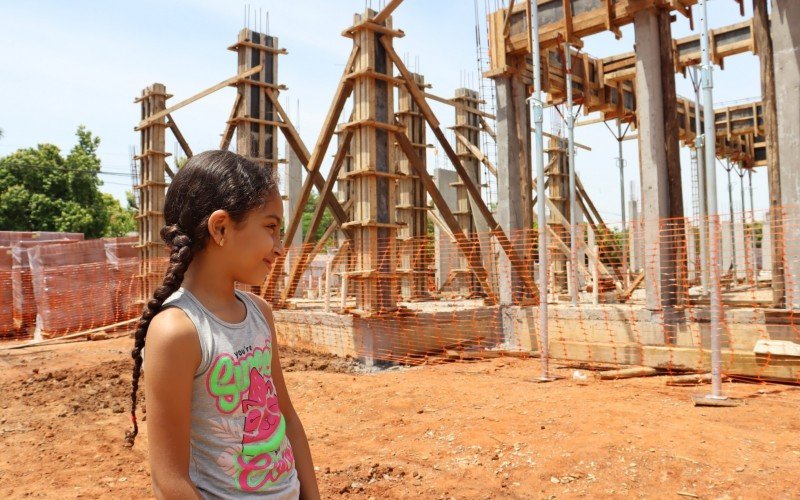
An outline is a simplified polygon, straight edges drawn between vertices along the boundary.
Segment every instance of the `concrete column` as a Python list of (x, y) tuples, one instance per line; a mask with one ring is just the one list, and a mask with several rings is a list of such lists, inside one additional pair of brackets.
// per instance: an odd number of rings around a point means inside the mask
[[(531, 185), (532, 183), (530, 118), (530, 108), (525, 100), (527, 96), (526, 88), (519, 75), (495, 77), (497, 108), (498, 189), (498, 222), (514, 244), (519, 255), (524, 255), (526, 236), (532, 229)], [(504, 252), (500, 257), (498, 265), (499, 275), (499, 292), (501, 304), (509, 304), (520, 298), (524, 289), (522, 279), (513, 271)]]
[[(451, 239), (449, 235), (436, 223), (434, 229), (436, 274), (436, 284), (438, 290), (447, 282), (451, 270), (455, 267), (459, 253), (457, 246)], [(441, 193), (447, 205), (451, 210), (455, 210), (457, 203), (455, 190), (452, 185), (458, 181), (458, 175), (456, 171), (443, 169), (435, 169), (434, 174), (434, 178), (437, 188)]]
[[(480, 148), (480, 116), (466, 108), (477, 109), (481, 103), (478, 91), (465, 88), (457, 88), (452, 100), (462, 106), (455, 107), (455, 119), (454, 132), (465, 139), (476, 148)], [(455, 184), (457, 196), (457, 208), (454, 212), (461, 228), (470, 235), (481, 238), (481, 255), (487, 254), (489, 241), (488, 234), (489, 228), (470, 196), (464, 182), (460, 178)], [(480, 162), (465, 144), (456, 137), (455, 145), (456, 152), (473, 183), (477, 186), (481, 186)], [(480, 291), (480, 286), (478, 282), (470, 273), (459, 279), (461, 295), (469, 296)], [(459, 260), (459, 268), (468, 269), (467, 257), (461, 256)]]
[[(375, 29), (362, 21), (375, 17), (376, 11), (367, 10), (364, 15), (354, 15), (353, 43), (359, 47), (359, 57), (355, 57), (353, 91), (353, 135), (351, 149), (353, 156), (353, 176), (350, 180), (354, 199), (352, 228), (353, 238), (353, 274), (350, 278), (358, 309), (371, 312), (394, 309), (399, 295), (396, 279), (396, 182), (395, 142), (389, 131), (379, 124), (393, 125), (394, 119), (394, 89), (385, 78), (393, 76), (393, 64)], [(386, 28), (392, 28), (390, 17), (382, 24)]]
[(278, 127), (272, 123), (277, 119), (272, 104), (258, 84), (277, 85), (278, 79), (278, 38), (244, 28), (238, 34), (237, 43), (233, 47), (238, 54), (237, 69), (240, 74), (261, 64), (262, 70), (251, 77), (238, 81), (237, 91), (242, 97), (241, 105), (235, 118), (237, 134), (237, 153), (263, 165), (270, 165), (276, 169), (278, 165)]
[[(284, 209), (284, 214), (287, 219), (294, 213), (296, 205), (296, 201), (299, 197), (303, 182), (302, 176), (303, 168), (299, 158), (292, 148), (286, 142), (285, 147), (285, 155), (287, 159), (287, 163), (283, 177), (283, 185), (282, 189)], [(284, 266), (286, 277), (290, 274), (293, 261), (294, 258), (301, 249), (303, 241), (302, 227), (300, 230), (296, 231), (291, 242), (289, 242), (288, 254)]]
[[(662, 67), (662, 43), (669, 43), (670, 50), (663, 50), (671, 54), (671, 38), (668, 27), (668, 13), (661, 11), (640, 11), (634, 18), (636, 66), (637, 123), (639, 128), (639, 142), (644, 253), (646, 308), (658, 312), (672, 307), (678, 298), (676, 283), (678, 276), (677, 260), (686, 256), (679, 253), (678, 243), (670, 234), (679, 234), (677, 228), (662, 228), (662, 220), (683, 215), (674, 202), (680, 194), (680, 176), (675, 184), (673, 162), (678, 161), (677, 169), (680, 173), (679, 160), (677, 156), (677, 129), (671, 125), (669, 107), (675, 108), (674, 77), (672, 66)], [(666, 30), (660, 24), (667, 22)]]
[(800, 106), (797, 101), (800, 94), (800, 2), (793, 0), (772, 0), (771, 25), (778, 131), (778, 155), (783, 216), (782, 233), (784, 245), (784, 266), (787, 308), (800, 309), (800, 239), (798, 235), (800, 227)]
[(642, 262), (642, 256), (643, 250), (642, 246), (641, 223), (638, 207), (638, 202), (630, 199), (628, 212), (630, 220), (629, 224), (630, 260), (630, 267), (631, 271), (637, 273), (641, 271), (643, 267)]
[(700, 279), (697, 271), (700, 266), (699, 255), (697, 251), (697, 239), (695, 229), (695, 227), (690, 227), (687, 233), (687, 270), (689, 282), (694, 284)]
[(763, 276), (771, 276), (772, 270), (772, 237), (771, 235), (772, 231), (770, 222), (771, 218), (768, 214), (763, 222), (762, 228), (761, 253), (761, 264), (760, 268)]
[(737, 249), (730, 230), (730, 221), (726, 218), (720, 217), (721, 248), (720, 259), (720, 270), (722, 277), (732, 271), (735, 266), (734, 254)]
[(737, 279), (747, 279), (748, 259), (748, 255), (749, 251), (747, 247), (743, 222), (742, 222), (740, 214), (735, 214), (732, 222), (734, 231), (734, 239), (736, 262), (735, 260), (736, 276)]
[[(429, 260), (425, 251), (427, 230), (427, 194), (421, 181), (415, 173), (404, 153), (397, 147), (397, 172), (405, 177), (398, 179), (397, 194), (397, 221), (400, 225), (397, 235), (399, 246), (401, 295), (404, 300), (420, 300), (428, 297), (427, 287)], [(425, 121), (406, 87), (402, 85), (398, 90), (398, 110), (396, 114), (423, 165), (427, 165), (426, 136), (426, 126)], [(422, 89), (426, 87), (423, 75), (412, 74), (413, 81)]]

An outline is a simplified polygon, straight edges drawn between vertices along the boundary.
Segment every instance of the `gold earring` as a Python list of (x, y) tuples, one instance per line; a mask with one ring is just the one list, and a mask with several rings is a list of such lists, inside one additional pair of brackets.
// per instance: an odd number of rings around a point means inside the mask
[(219, 245), (220, 247), (224, 246), (224, 237), (220, 240)]

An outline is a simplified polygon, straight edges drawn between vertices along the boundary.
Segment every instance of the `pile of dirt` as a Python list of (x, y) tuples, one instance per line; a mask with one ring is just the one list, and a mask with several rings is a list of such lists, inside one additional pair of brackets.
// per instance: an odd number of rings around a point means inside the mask
[(280, 352), (282, 370), (286, 372), (307, 371), (315, 371), (331, 373), (356, 373), (364, 371), (363, 365), (353, 358), (349, 356), (343, 358), (330, 354), (295, 348), (281, 347)]
[[(24, 405), (36, 408), (57, 402), (65, 408), (56, 416), (63, 417), (68, 413), (77, 414), (109, 409), (114, 413), (122, 413), (128, 410), (131, 391), (131, 360), (114, 360), (100, 363), (85, 370), (66, 369), (46, 370), (34, 367), (27, 378), (0, 383), (0, 392), (10, 394), (19, 394)], [(144, 391), (139, 391), (139, 404), (144, 408)]]

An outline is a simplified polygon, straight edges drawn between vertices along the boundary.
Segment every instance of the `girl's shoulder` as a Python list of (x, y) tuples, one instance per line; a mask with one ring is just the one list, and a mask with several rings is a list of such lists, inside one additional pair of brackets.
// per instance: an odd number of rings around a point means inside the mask
[(170, 358), (187, 356), (199, 366), (201, 355), (201, 349), (195, 324), (181, 308), (170, 307), (162, 310), (154, 316), (148, 328), (146, 350), (147, 354), (146, 361), (151, 361), (155, 358)]

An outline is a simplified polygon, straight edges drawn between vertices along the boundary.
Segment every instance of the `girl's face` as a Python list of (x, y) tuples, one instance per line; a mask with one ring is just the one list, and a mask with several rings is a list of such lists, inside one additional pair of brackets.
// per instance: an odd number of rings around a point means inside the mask
[(281, 239), (281, 226), (283, 218), (283, 204), (280, 196), (276, 195), (271, 197), (263, 206), (250, 212), (242, 223), (227, 232), (222, 250), (228, 265), (231, 270), (235, 280), (241, 283), (253, 285), (261, 285), (269, 273), (275, 261), (284, 251)]

